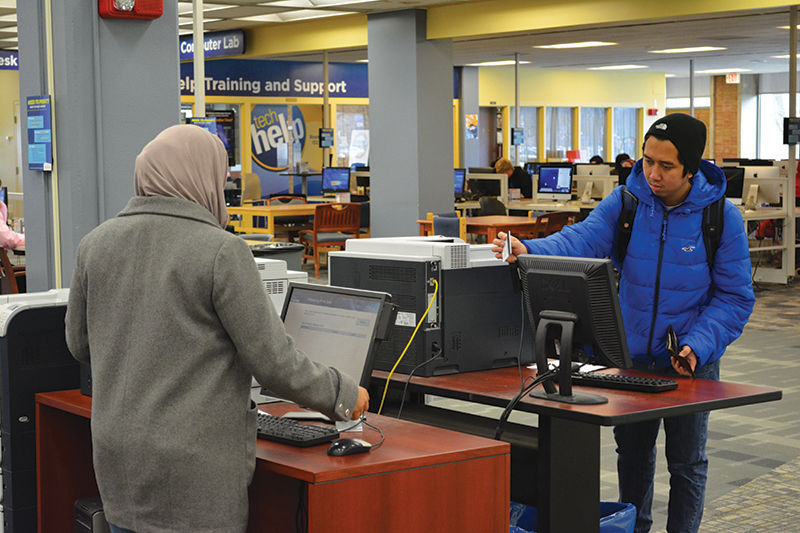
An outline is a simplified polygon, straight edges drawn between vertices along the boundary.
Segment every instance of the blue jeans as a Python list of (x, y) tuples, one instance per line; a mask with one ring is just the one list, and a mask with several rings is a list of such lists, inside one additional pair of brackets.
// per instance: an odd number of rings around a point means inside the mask
[(109, 525), (111, 533), (135, 533), (132, 531), (127, 529), (123, 529), (113, 525), (109, 523)]
[[(667, 533), (697, 533), (702, 518), (708, 467), (708, 462), (705, 452), (709, 412), (695, 414), (664, 419), (666, 442), (665, 450), (670, 476), (670, 486), (667, 527)], [(648, 533), (652, 525), (652, 508), (656, 459), (656, 440), (662, 420), (655, 420), (614, 427), (614, 434), (617, 446), (620, 501), (635, 505), (638, 510), (634, 533)], [(719, 360), (696, 369), (696, 378), (719, 380)], [(662, 374), (669, 378), (683, 380), (672, 368), (657, 368), (634, 362), (634, 368)]]

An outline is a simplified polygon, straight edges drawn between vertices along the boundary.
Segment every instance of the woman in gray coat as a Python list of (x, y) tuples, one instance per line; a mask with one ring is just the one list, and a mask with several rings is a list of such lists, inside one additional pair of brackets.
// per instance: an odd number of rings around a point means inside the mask
[(223, 229), (228, 221), (223, 192), (228, 158), (220, 139), (195, 125), (179, 125), (164, 130), (136, 157), (135, 196), (117, 217), (98, 226), (81, 241), (78, 249), (66, 320), (67, 345), (76, 359), (91, 366), (93, 383), (92, 436), (95, 472), (106, 516), (114, 528), (140, 532), (245, 532), (248, 515), (247, 489), (255, 468), (256, 409), (250, 400), (251, 377), (276, 394), (318, 410), (337, 420), (356, 419), (368, 406), (368, 394), (348, 376), (310, 361), (302, 352), (297, 351), (265, 293), (247, 243)]

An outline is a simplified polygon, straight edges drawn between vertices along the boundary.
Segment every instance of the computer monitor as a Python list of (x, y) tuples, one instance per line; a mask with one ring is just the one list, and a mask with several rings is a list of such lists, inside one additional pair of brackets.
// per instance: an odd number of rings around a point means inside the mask
[(770, 166), (743, 166), (745, 179), (758, 178), (780, 178), (780, 167)]
[(348, 192), (350, 189), (350, 169), (347, 167), (329, 167), (322, 169), (322, 181), (321, 188), (323, 193), (334, 193)]
[(227, 188), (223, 190), (225, 198), (225, 202), (227, 207), (237, 207), (242, 205), (242, 188)]
[(573, 166), (564, 166), (548, 165), (542, 164), (539, 169), (539, 175), (537, 191), (537, 200), (570, 201), (572, 193), (572, 180)]
[(725, 174), (727, 183), (725, 196), (736, 204), (740, 204), (742, 200), (744, 177), (744, 168), (740, 167), (729, 167), (720, 167), (724, 174)]
[(0, 190), (0, 202), (4, 203), (4, 204), (8, 205), (8, 192), (7, 187), (3, 186)]
[(610, 175), (611, 169), (610, 165), (602, 164), (579, 164), (575, 166), (575, 174), (578, 176), (606, 176)]
[(742, 200), (747, 210), (751, 211), (757, 209), (757, 206), (776, 207), (781, 206), (781, 199), (782, 193), (781, 188), (781, 184), (779, 180), (763, 178), (749, 178), (746, 174), (743, 183), (743, 195)]
[(618, 185), (626, 185), (627, 180), (631, 173), (633, 167), (620, 167), (618, 170)]
[(598, 364), (626, 369), (632, 366), (618, 298), (614, 270), (610, 259), (579, 258), (555, 256), (521, 255), (517, 259), (520, 280), (531, 326), (535, 333), (534, 354), (539, 375), (548, 370), (547, 357), (556, 358), (556, 344), (560, 343), (558, 391), (551, 378), (543, 383), (543, 390), (531, 394), (536, 397), (573, 404), (594, 404), (607, 402), (601, 395), (573, 394), (571, 380), (571, 363), (577, 347), (583, 346), (589, 358)]
[(391, 303), (391, 297), (387, 293), (314, 284), (294, 283), (289, 284), (281, 315), (287, 332), (295, 341), (297, 348), (307, 354), (311, 360), (334, 368), (352, 377), (363, 387), (368, 387), (379, 343), (389, 336), (397, 310)]
[(466, 170), (462, 168), (454, 168), (454, 193), (456, 199), (460, 199), (464, 197)]

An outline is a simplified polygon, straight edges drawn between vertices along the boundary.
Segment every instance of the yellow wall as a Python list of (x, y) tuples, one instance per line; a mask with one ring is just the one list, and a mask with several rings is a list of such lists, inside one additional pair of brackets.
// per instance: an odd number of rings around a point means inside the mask
[[(19, 72), (14, 70), (0, 70), (0, 177), (4, 186), (7, 186), (10, 192), (22, 192), (21, 171), (18, 179), (16, 174), (17, 158), (17, 143), (22, 141), (17, 138), (14, 121), (14, 104), (19, 101)], [(20, 204), (10, 206), (11, 216), (22, 216), (22, 206), (20, 202), (14, 202)], [(27, 131), (22, 127), (23, 132)]]
[[(665, 106), (666, 84), (664, 74), (635, 72), (563, 71), (529, 68), (522, 66), (520, 70), (520, 105), (527, 106), (635, 107), (657, 108), (663, 113)], [(513, 106), (515, 99), (514, 66), (507, 67), (481, 67), (479, 71), (479, 105), (484, 106)]]

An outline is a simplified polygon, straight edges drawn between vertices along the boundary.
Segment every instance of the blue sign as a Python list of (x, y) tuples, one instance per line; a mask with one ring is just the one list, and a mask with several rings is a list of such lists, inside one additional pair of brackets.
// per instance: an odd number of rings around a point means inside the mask
[[(244, 40), (244, 34), (242, 30), (228, 30), (230, 31), (217, 32), (204, 34), (204, 58), (233, 56), (243, 54), (245, 49)], [(189, 36), (185, 36), (180, 38), (179, 51), (180, 61), (192, 60), (194, 56), (194, 44), (193, 37)]]
[[(288, 106), (284, 105), (255, 105), (251, 114), (251, 153), (257, 164), (265, 169), (273, 171), (284, 170), (289, 163), (279, 156), (279, 149), (286, 149), (289, 135)], [(301, 154), (306, 142), (306, 124), (302, 113), (297, 106), (292, 106), (292, 137), (294, 145), (299, 145)]]
[(18, 51), (0, 50), (0, 70), (19, 70)]
[[(324, 92), (322, 63), (295, 62), (260, 60), (227, 59), (205, 62), (205, 95), (222, 96), (297, 97), (322, 97)], [(330, 63), (328, 91), (330, 97), (368, 98), (368, 64)], [(181, 95), (190, 96), (194, 94), (193, 63), (180, 63), (181, 74), (180, 85)]]
[(190, 123), (206, 129), (210, 134), (217, 135), (217, 129), (216, 118), (212, 117), (192, 117)]
[(51, 99), (49, 95), (26, 97), (27, 111), (27, 125), (29, 170), (52, 171), (52, 148), (51, 125)]

